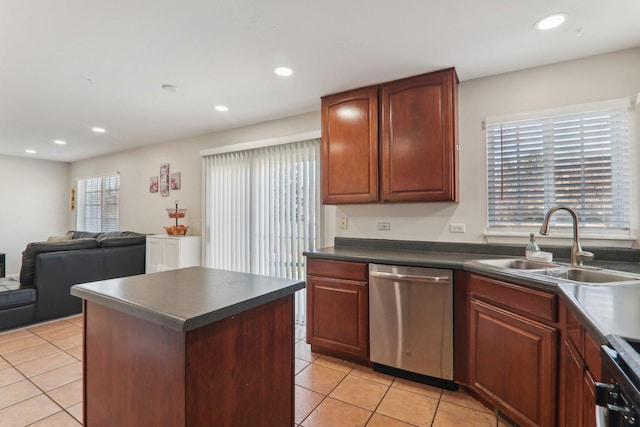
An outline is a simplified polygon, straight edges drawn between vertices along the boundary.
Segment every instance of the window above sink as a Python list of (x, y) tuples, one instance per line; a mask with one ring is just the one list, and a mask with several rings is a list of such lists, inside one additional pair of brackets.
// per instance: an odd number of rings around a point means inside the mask
[[(540, 225), (546, 211), (554, 205), (569, 205), (580, 213), (581, 232), (584, 238), (605, 239), (630, 237), (630, 186), (628, 162), (629, 130), (629, 99), (621, 99), (537, 112), (509, 117), (487, 118), (488, 236), (517, 233), (523, 236)], [(554, 228), (553, 235), (570, 234), (571, 223), (568, 216), (559, 215), (552, 224)]]

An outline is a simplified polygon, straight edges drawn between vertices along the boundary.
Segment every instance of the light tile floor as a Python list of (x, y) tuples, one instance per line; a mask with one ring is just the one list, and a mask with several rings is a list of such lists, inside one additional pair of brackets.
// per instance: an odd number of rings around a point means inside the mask
[(32, 326), (0, 334), (0, 426), (44, 426), (48, 427), (69, 426), (81, 426), (82, 417), (82, 315)]
[[(296, 326), (295, 332), (295, 422), (298, 426), (315, 427), (367, 426), (372, 427), (433, 426), (477, 426), (506, 427), (493, 413), (464, 392), (451, 392), (375, 372), (371, 369), (311, 352), (305, 341), (305, 327)], [(82, 317), (81, 315), (0, 334), (0, 426), (80, 426), (82, 418)]]

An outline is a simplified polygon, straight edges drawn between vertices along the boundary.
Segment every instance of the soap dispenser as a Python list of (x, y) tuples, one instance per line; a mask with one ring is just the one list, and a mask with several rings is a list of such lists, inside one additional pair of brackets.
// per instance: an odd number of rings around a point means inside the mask
[(540, 255), (541, 250), (537, 243), (536, 242), (534, 237), (534, 233), (530, 233), (530, 239), (525, 251), (525, 258), (529, 260), (534, 259), (536, 259), (536, 255)]

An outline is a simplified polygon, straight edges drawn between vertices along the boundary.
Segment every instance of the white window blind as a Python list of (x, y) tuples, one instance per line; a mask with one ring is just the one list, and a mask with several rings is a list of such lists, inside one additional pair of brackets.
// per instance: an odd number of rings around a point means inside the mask
[[(487, 123), (488, 193), (488, 226), (490, 231), (511, 229), (520, 230), (539, 227), (547, 210), (555, 205), (562, 204), (573, 207), (579, 215), (582, 229), (599, 235), (616, 229), (628, 232), (630, 225), (630, 195), (628, 157), (629, 126), (626, 105), (609, 108), (543, 117)], [(568, 215), (555, 215), (553, 224), (558, 227), (571, 227), (571, 220)]]
[(100, 232), (119, 231), (119, 195), (120, 183), (119, 174), (105, 176), (77, 179), (77, 202), (76, 229), (83, 231)]
[[(210, 267), (292, 279), (304, 279), (305, 271), (303, 251), (316, 249), (318, 243), (320, 218), (319, 177), (319, 139), (305, 141), (244, 151), (207, 156), (203, 157), (205, 181), (205, 215), (208, 237), (205, 247), (205, 266)], [(296, 293), (296, 323), (305, 324), (306, 295), (303, 290)]]

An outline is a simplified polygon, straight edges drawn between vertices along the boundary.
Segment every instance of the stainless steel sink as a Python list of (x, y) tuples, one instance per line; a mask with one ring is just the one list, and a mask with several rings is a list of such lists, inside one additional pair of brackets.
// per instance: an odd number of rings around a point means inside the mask
[[(638, 277), (629, 276), (621, 274), (607, 272), (595, 270), (568, 268), (566, 272), (566, 279), (578, 282), (589, 283), (607, 283), (620, 282), (639, 281)], [(559, 277), (564, 278), (564, 275)]]
[(557, 264), (532, 261), (524, 259), (496, 259), (492, 260), (480, 260), (476, 262), (494, 267), (501, 268), (523, 270), (544, 270), (548, 268), (554, 268), (559, 267)]
[(589, 284), (631, 283), (635, 282), (640, 284), (640, 276), (636, 275), (598, 269), (590, 267), (577, 267), (554, 263), (547, 263), (527, 260), (525, 259), (515, 258), (513, 259), (503, 259), (481, 260), (475, 261), (479, 264), (499, 269), (514, 270), (520, 270), (524, 273), (543, 276), (552, 277), (562, 280), (566, 280), (580, 283)]

